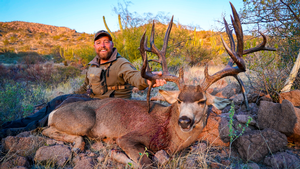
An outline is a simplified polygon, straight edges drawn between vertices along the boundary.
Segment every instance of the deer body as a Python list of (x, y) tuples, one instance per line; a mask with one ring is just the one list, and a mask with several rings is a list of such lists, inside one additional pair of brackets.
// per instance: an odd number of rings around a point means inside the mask
[[(190, 109), (190, 106), (180, 104), (176, 101), (171, 106), (167, 107), (157, 103), (150, 103), (150, 114), (148, 111), (146, 101), (131, 100), (115, 98), (88, 101), (71, 103), (56, 110), (50, 114), (48, 124), (50, 127), (44, 130), (43, 134), (55, 139), (68, 142), (75, 142), (74, 149), (84, 150), (84, 142), (81, 136), (86, 136), (99, 140), (105, 138), (116, 140), (116, 142), (136, 164), (140, 158), (139, 153), (144, 152), (145, 148), (153, 151), (164, 150), (170, 154), (172, 154), (188, 146), (196, 140), (205, 125), (206, 121), (207, 106), (199, 111), (194, 111), (180, 112), (180, 109)], [(189, 131), (184, 131), (177, 120), (182, 116), (193, 116), (194, 123), (190, 127)], [(151, 163), (151, 160), (144, 156), (141, 163), (146, 164)], [(203, 117), (196, 122), (194, 118), (198, 116)], [(199, 109), (198, 103), (194, 109)], [(201, 114), (189, 114), (197, 112)]]

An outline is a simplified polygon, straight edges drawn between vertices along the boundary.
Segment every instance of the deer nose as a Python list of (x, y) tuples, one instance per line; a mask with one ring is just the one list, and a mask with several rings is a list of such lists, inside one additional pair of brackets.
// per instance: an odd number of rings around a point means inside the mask
[(183, 117), (179, 118), (178, 123), (181, 127), (183, 129), (188, 129), (193, 125), (194, 121), (188, 117), (186, 116), (181, 116)]

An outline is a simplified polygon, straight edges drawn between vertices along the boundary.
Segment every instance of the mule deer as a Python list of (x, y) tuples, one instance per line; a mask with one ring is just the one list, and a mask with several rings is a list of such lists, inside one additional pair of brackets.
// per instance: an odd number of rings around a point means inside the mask
[[(162, 95), (172, 106), (164, 106), (160, 104), (149, 101), (149, 94), (146, 102), (142, 101), (113, 98), (72, 103), (68, 104), (53, 111), (49, 116), (48, 128), (43, 131), (43, 134), (55, 139), (75, 143), (74, 149), (84, 150), (84, 142), (82, 136), (99, 139), (108, 138), (115, 140), (117, 144), (129, 157), (124, 162), (130, 162), (136, 165), (146, 165), (151, 164), (151, 160), (146, 156), (140, 157), (139, 153), (144, 152), (145, 147), (153, 152), (160, 150), (165, 150), (168, 154), (172, 154), (187, 147), (196, 140), (199, 135), (206, 124), (208, 106), (213, 105), (220, 108), (219, 99), (206, 92), (209, 86), (218, 80), (226, 76), (236, 76), (237, 74), (246, 70), (245, 63), (241, 55), (261, 50), (273, 50), (265, 47), (266, 42), (266, 38), (263, 34), (264, 40), (260, 46), (244, 51), (243, 48), (243, 34), (241, 24), (237, 13), (232, 4), (233, 17), (232, 20), (237, 38), (237, 51), (235, 51), (235, 45), (232, 34), (224, 18), (226, 30), (232, 47), (228, 47), (223, 39), (224, 46), (231, 59), (226, 67), (222, 70), (210, 76), (208, 73), (208, 65), (205, 69), (205, 78), (201, 85), (185, 85), (183, 79), (183, 69), (180, 70), (179, 77), (169, 74), (165, 57), (169, 35), (172, 27), (173, 17), (167, 29), (162, 50), (158, 50), (154, 44), (154, 22), (153, 24), (150, 42), (151, 48), (146, 47), (145, 32), (141, 38), (140, 51), (144, 61), (141, 72), (143, 77), (153, 82), (158, 78), (162, 78), (176, 83), (179, 89), (178, 91), (159, 91)], [(155, 53), (160, 58), (156, 62), (162, 63), (163, 73), (162, 77), (152, 74), (148, 66), (146, 51)], [(238, 67), (233, 67), (234, 62)]]

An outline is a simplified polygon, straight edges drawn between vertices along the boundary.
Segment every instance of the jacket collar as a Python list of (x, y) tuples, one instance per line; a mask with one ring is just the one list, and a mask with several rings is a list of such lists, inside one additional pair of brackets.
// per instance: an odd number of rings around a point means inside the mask
[[(116, 48), (113, 48), (113, 52), (109, 60), (105, 63), (104, 64), (112, 62), (116, 60), (117, 58), (118, 53)], [(99, 61), (100, 63), (100, 59), (98, 55), (96, 55), (93, 60), (89, 62), (89, 65), (93, 65), (100, 66)]]

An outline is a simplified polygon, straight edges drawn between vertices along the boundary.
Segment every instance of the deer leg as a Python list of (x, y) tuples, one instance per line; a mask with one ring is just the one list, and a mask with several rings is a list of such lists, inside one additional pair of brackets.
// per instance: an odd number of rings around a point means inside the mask
[(55, 128), (50, 126), (50, 127), (46, 129), (41, 133), (46, 136), (47, 136), (56, 140), (72, 143), (75, 143), (73, 148), (72, 151), (74, 152), (83, 151), (84, 149), (85, 143), (82, 137), (81, 136), (71, 135), (65, 133), (60, 131)]
[(140, 138), (140, 135), (135, 137), (136, 134), (132, 132), (131, 132), (117, 139), (117, 144), (127, 155), (131, 160), (140, 165), (140, 167), (147, 167), (151, 165), (152, 163), (151, 159), (145, 154), (144, 155), (145, 150), (145, 146), (137, 139), (134, 138)]

